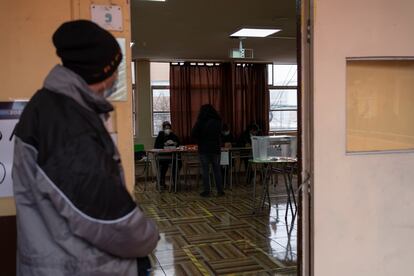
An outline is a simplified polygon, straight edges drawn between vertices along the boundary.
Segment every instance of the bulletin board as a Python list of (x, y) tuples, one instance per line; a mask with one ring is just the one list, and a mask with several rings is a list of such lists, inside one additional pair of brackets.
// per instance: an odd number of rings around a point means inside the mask
[(13, 196), (13, 190), (11, 174), (12, 169), (13, 159), (14, 140), (13, 131), (23, 110), (23, 109), (27, 102), (19, 101), (17, 102), (0, 102), (0, 198), (5, 197), (9, 197)]
[(391, 58), (379, 59), (357, 59), (349, 58), (346, 62), (346, 149), (347, 153), (397, 151), (414, 150), (414, 60), (407, 58), (395, 59)]

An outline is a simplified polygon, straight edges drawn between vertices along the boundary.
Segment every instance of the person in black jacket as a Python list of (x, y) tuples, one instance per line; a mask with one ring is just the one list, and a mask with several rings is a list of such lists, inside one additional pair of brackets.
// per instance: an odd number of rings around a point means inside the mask
[[(168, 147), (175, 148), (181, 145), (178, 136), (173, 133), (171, 127), (171, 122), (165, 121), (162, 125), (162, 129), (159, 133), (155, 141), (154, 148), (159, 149), (170, 148)], [(160, 154), (159, 157), (160, 182), (160, 186), (164, 189), (166, 188), (165, 179), (168, 168), (172, 161), (172, 157), (171, 154)], [(175, 162), (173, 162), (172, 174), (173, 181), (175, 181), (176, 171), (175, 166)], [(178, 169), (182, 168), (181, 167), (181, 162), (179, 162), (179, 166)]]
[(204, 191), (199, 195), (205, 197), (210, 195), (209, 169), (209, 165), (212, 165), (218, 196), (223, 196), (224, 194), (220, 169), (221, 139), (221, 135), (222, 123), (219, 115), (212, 105), (206, 104), (201, 107), (197, 120), (192, 130), (192, 135), (194, 139), (196, 139), (198, 146), (198, 150), (202, 167), (203, 183)]
[(14, 144), (13, 184), (17, 214), (17, 240), (18, 246), (16, 267), (18, 276), (31, 275), (56, 276), (69, 275), (123, 275), (128, 276), (147, 275), (151, 266), (147, 256), (155, 249), (159, 238), (158, 230), (154, 221), (146, 217), (125, 187), (125, 182), (120, 155), (104, 124), (113, 107), (107, 98), (116, 88), (117, 69), (122, 59), (122, 52), (116, 39), (107, 31), (90, 21), (78, 20), (63, 23), (51, 38), (63, 65), (56, 65), (48, 74), (41, 89), (36, 92), (26, 106), (15, 129)]

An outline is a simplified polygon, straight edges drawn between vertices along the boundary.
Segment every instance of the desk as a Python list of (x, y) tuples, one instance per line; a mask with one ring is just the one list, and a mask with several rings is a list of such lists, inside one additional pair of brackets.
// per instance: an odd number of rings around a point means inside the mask
[[(170, 183), (169, 192), (171, 192), (172, 187), (172, 183), (175, 183), (174, 184), (174, 190), (176, 193), (177, 189), (178, 173), (178, 167), (179, 157), (180, 153), (189, 152), (193, 152), (196, 150), (194, 149), (188, 149), (181, 147), (177, 147), (179, 148), (165, 149), (152, 149), (146, 152), (153, 155), (156, 163), (157, 172), (157, 187), (159, 191), (161, 191), (160, 182), (160, 169), (159, 167), (160, 155), (165, 155), (166, 159), (171, 159), (171, 170), (175, 167), (175, 181), (173, 182), (173, 178), (172, 180), (174, 174), (171, 171), (170, 175)], [(172, 157), (170, 157), (166, 155), (170, 155)]]
[[(248, 160), (253, 165), (258, 165), (262, 165), (261, 173), (261, 177), (263, 186), (263, 191), (261, 197), (261, 206), (263, 210), (264, 206), (267, 197), (270, 206), (269, 184), (267, 180), (270, 175), (273, 166), (279, 165), (283, 166), (274, 171), (276, 171), (283, 174), (284, 178), (285, 185), (288, 197), (287, 206), (285, 214), (285, 219), (287, 219), (287, 213), (290, 206), (292, 214), (296, 214), (296, 208), (297, 210), (295, 195), (292, 184), (292, 180), (293, 166), (289, 167), (288, 165), (292, 165), (297, 163), (297, 158), (287, 157), (277, 157), (267, 160)], [(255, 166), (254, 170), (253, 183), (253, 213), (255, 213), (256, 191), (256, 182), (257, 166)], [(292, 200), (293, 200), (295, 207), (295, 212), (293, 211)]]
[[(171, 168), (175, 168), (174, 191), (175, 192), (177, 192), (177, 186), (179, 178), (179, 174), (178, 165), (180, 160), (180, 156), (183, 154), (189, 153), (193, 153), (197, 152), (197, 148), (193, 147), (189, 148), (184, 146), (183, 148), (182, 146), (177, 148), (171, 149), (152, 149), (146, 152), (153, 155), (156, 163), (157, 171), (157, 186), (159, 191), (161, 191), (160, 182), (159, 158), (160, 154), (169, 154), (172, 156), (167, 158), (171, 159)], [(222, 152), (226, 152), (230, 149), (224, 148), (221, 149)], [(171, 183), (173, 183), (172, 179), (173, 175), (171, 172), (170, 177), (170, 184)], [(171, 192), (172, 186), (171, 184), (170, 185), (169, 192)]]

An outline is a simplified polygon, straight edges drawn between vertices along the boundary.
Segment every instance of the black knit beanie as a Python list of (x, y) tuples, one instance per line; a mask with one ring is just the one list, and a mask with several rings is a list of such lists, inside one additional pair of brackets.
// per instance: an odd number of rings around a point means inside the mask
[(53, 42), (56, 48), (57, 55), (61, 58), (63, 65), (81, 76), (88, 84), (92, 84), (100, 82), (111, 76), (117, 69), (122, 59), (122, 54), (118, 43), (114, 37), (110, 33), (91, 21), (85, 20), (77, 20), (63, 23), (56, 31), (53, 35)]

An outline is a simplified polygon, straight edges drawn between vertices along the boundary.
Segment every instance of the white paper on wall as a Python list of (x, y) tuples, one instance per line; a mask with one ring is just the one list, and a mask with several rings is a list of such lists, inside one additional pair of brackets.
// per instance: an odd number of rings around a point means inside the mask
[(120, 45), (121, 51), (123, 55), (123, 58), (118, 68), (118, 77), (116, 85), (116, 90), (108, 99), (111, 101), (126, 101), (127, 99), (127, 79), (126, 52), (126, 42), (125, 38), (117, 38), (118, 44)]
[(13, 159), (14, 142), (13, 131), (23, 109), (27, 102), (0, 102), (0, 197), (9, 197), (13, 196), (13, 188), (11, 174)]

